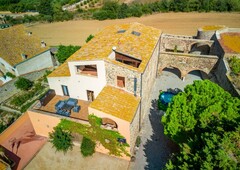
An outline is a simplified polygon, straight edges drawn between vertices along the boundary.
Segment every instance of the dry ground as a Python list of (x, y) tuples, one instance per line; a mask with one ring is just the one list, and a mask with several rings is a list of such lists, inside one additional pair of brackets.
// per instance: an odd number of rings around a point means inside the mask
[(95, 34), (106, 26), (114, 24), (132, 22), (138, 22), (146, 25), (155, 27), (160, 29), (167, 33), (185, 35), (196, 35), (197, 28), (201, 27), (205, 25), (225, 25), (229, 27), (240, 27), (240, 13), (160, 13), (155, 15), (144, 16), (140, 18), (132, 18), (112, 20), (99, 21), (93, 20), (82, 20), (62, 22), (39, 24), (29, 27), (28, 26), (28, 30), (33, 32), (33, 34), (36, 34), (49, 45), (58, 45), (60, 44), (67, 45), (71, 44), (76, 45), (81, 45), (85, 43), (85, 39), (87, 38), (89, 34)]
[(56, 153), (55, 148), (52, 148), (52, 144), (48, 142), (44, 146), (40, 151), (33, 159), (25, 168), (25, 170), (45, 170), (49, 169), (56, 170), (112, 170), (110, 169), (119, 170), (124, 170), (128, 169), (129, 162), (125, 160), (105, 155), (100, 153), (96, 153), (92, 156), (91, 157), (83, 158), (80, 152), (80, 147), (75, 146), (74, 145), (73, 150), (69, 151), (65, 154), (62, 153), (64, 152), (57, 152)]

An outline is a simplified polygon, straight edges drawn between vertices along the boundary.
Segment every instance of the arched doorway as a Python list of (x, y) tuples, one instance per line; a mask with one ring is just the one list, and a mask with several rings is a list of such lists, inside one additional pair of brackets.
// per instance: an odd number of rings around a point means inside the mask
[(204, 55), (209, 55), (210, 50), (210, 46), (208, 44), (202, 43), (195, 43), (191, 45), (191, 48), (189, 53), (193, 54)]
[(186, 75), (186, 79), (192, 78), (190, 79), (197, 79), (195, 80), (199, 79), (204, 80), (205, 79), (209, 79), (209, 78), (208, 74), (203, 71), (199, 70), (193, 70), (187, 73), (189, 74)]
[(165, 75), (169, 75), (168, 74), (172, 76), (176, 76), (181, 79), (181, 75), (182, 77), (181, 72), (178, 68), (172, 67), (166, 67), (164, 68), (163, 68), (161, 72), (163, 73), (163, 71)]

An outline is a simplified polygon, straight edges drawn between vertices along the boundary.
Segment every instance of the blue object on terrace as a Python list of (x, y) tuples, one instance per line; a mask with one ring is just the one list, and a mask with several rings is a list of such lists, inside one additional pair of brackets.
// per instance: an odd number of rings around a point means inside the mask
[(78, 100), (77, 99), (69, 98), (66, 103), (68, 104), (66, 105), (70, 105), (73, 106), (73, 107), (77, 105)]
[(174, 94), (170, 92), (164, 92), (160, 94), (159, 99), (163, 104), (168, 105), (168, 102), (169, 104), (172, 100), (172, 98), (177, 94)]

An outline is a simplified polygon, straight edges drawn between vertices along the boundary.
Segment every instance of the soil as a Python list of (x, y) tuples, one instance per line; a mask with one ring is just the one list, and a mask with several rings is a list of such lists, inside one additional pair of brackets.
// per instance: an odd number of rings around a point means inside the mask
[(196, 35), (197, 31), (197, 28), (207, 25), (224, 25), (228, 27), (240, 27), (240, 13), (195, 13), (160, 13), (152, 15), (144, 16), (140, 18), (132, 18), (112, 20), (99, 21), (93, 20), (81, 20), (61, 22), (50, 23), (40, 24), (33, 25), (27, 28), (30, 31), (38, 36), (47, 43), (47, 45), (53, 46), (62, 44), (63, 45), (67, 45), (71, 44), (76, 45), (83, 45), (87, 37), (91, 34), (95, 34), (102, 29), (108, 25), (125, 23), (134, 22), (138, 22), (150, 26), (161, 29), (165, 33), (184, 35)]

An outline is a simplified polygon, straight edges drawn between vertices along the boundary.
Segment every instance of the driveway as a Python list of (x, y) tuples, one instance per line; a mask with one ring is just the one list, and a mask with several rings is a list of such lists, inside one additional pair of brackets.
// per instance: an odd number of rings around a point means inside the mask
[(163, 126), (160, 121), (163, 114), (163, 112), (157, 110), (157, 101), (159, 93), (159, 90), (175, 89), (176, 88), (183, 90), (187, 84), (192, 84), (194, 80), (202, 80), (199, 76), (198, 72), (194, 72), (186, 77), (184, 82), (179, 78), (174, 70), (170, 70), (166, 71), (163, 71), (161, 77), (157, 78), (152, 91), (152, 102), (149, 110), (149, 114), (145, 116), (143, 125), (140, 133), (142, 142), (136, 154), (136, 158), (135, 162), (131, 162), (130, 169), (137, 170), (149, 169), (150, 170), (158, 170), (164, 168), (167, 161), (170, 157), (171, 153), (178, 151), (178, 146), (166, 137), (163, 132)]

